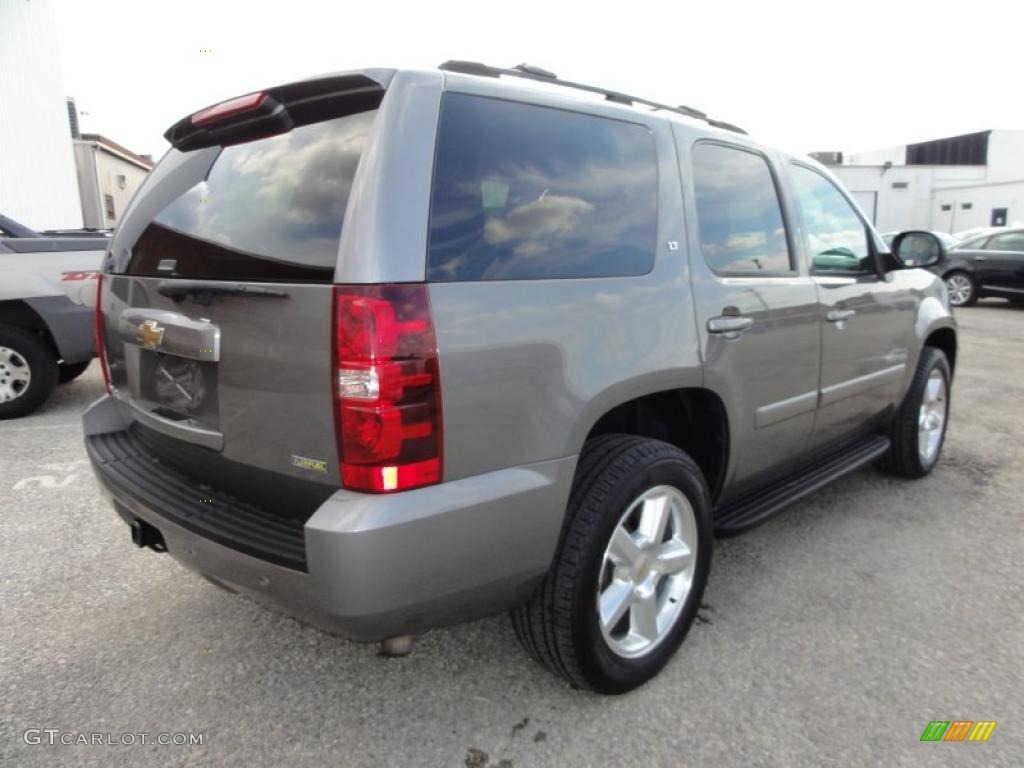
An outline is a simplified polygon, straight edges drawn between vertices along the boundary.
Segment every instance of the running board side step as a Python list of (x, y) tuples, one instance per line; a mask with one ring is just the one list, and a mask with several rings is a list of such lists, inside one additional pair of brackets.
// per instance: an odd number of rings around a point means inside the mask
[(887, 451), (890, 445), (889, 437), (871, 436), (782, 481), (732, 502), (717, 510), (715, 514), (715, 533), (720, 536), (735, 536), (763, 522), (791, 504), (835, 480), (860, 468), (876, 459)]

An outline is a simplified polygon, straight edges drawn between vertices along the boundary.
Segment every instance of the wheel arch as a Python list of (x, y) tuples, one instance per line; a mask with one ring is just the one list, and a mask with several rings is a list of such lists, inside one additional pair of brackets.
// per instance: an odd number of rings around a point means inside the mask
[(32, 308), (26, 301), (19, 299), (0, 300), (0, 325), (7, 325), (19, 328), (44, 338), (54, 354), (59, 354), (57, 344), (49, 327), (41, 315)]
[(945, 355), (949, 363), (951, 373), (955, 373), (958, 345), (957, 335), (955, 330), (951, 327), (946, 326), (934, 329), (929, 333), (924, 342), (924, 346), (936, 348), (942, 351)]
[(713, 499), (718, 497), (726, 475), (729, 453), (729, 423), (725, 404), (715, 392), (702, 387), (683, 387), (648, 393), (619, 403), (608, 409), (596, 419), (586, 435), (586, 440), (605, 434), (627, 434), (661, 440), (674, 445), (688, 454), (698, 466), (703, 474)]

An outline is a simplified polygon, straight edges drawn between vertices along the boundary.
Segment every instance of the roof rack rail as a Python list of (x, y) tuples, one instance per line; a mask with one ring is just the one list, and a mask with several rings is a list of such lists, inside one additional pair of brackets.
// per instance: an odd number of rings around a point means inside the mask
[(440, 70), (484, 77), (497, 77), (508, 76), (548, 83), (602, 95), (609, 101), (626, 105), (641, 104), (659, 110), (670, 111), (707, 122), (709, 125), (741, 134), (746, 134), (745, 130), (732, 124), (711, 118), (704, 112), (684, 105), (671, 106), (646, 99), (599, 87), (558, 79), (554, 73), (539, 67), (527, 64), (520, 64), (511, 69), (495, 67), (477, 62), (457, 60), (448, 60), (439, 66)]

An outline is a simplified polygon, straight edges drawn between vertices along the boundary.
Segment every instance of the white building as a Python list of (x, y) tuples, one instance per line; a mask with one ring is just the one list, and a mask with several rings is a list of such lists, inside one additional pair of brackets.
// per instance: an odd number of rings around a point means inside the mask
[(56, 24), (52, 0), (0, 0), (0, 212), (34, 229), (75, 228), (82, 226), (82, 219), (64, 90)]
[(84, 227), (100, 229), (107, 229), (115, 226), (134, 194), (154, 164), (151, 157), (136, 154), (100, 134), (83, 134), (74, 139), (74, 150)]
[(1024, 130), (991, 130), (983, 132), (849, 155), (830, 169), (841, 179), (863, 210), (881, 232), (915, 228), (951, 232), (962, 231), (976, 227), (1024, 224)]

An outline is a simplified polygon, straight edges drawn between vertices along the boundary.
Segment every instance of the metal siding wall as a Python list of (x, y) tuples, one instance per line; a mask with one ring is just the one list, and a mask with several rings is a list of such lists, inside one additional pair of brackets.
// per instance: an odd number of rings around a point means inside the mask
[[(96, 164), (98, 172), (99, 199), (100, 209), (104, 216), (106, 209), (104, 196), (110, 194), (114, 199), (117, 221), (106, 220), (104, 227), (113, 227), (119, 221), (134, 193), (141, 184), (148, 172), (138, 166), (100, 148), (95, 150)], [(126, 179), (125, 189), (121, 189), (118, 184), (117, 175), (124, 175)]]
[(58, 46), (56, 24), (51, 0), (0, 0), (0, 212), (37, 229), (81, 226), (82, 220)]

